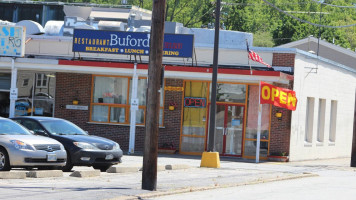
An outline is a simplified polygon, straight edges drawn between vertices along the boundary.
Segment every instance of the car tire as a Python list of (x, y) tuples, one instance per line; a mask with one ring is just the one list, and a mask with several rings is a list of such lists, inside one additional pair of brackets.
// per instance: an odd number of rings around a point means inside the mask
[(98, 169), (102, 172), (106, 172), (112, 165), (93, 165), (94, 170), (95, 169)]
[(70, 155), (67, 150), (67, 156), (66, 165), (62, 167), (62, 171), (65, 172), (70, 172), (72, 170), (73, 166), (72, 162), (71, 161)]
[(9, 171), (11, 170), (9, 157), (7, 152), (4, 148), (0, 148), (0, 171)]

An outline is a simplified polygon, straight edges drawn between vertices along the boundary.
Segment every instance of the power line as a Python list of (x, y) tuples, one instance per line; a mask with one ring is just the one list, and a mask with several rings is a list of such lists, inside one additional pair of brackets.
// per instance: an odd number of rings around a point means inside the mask
[[(263, 3), (235, 3), (225, 2), (221, 2), (222, 5), (236, 6), (234, 5), (238, 6), (242, 5), (243, 6), (250, 6), (263, 5)], [(281, 3), (278, 5), (296, 5), (307, 4), (310, 2), (300, 2), (296, 3)]]
[(265, 3), (274, 8), (280, 12), (293, 18), (294, 19), (295, 19), (301, 22), (309, 24), (315, 26), (319, 27), (332, 28), (343, 28), (356, 26), (356, 24), (345, 25), (341, 26), (333, 26), (318, 24), (305, 20), (299, 18), (294, 16), (283, 10), (279, 8), (273, 4), (267, 1), (268, 0), (263, 0)]
[(344, 8), (351, 8), (355, 9), (356, 7), (356, 3), (354, 3), (354, 6), (342, 6), (330, 4), (318, 1), (314, 0), (311, 0), (317, 3), (322, 4), (333, 7)]

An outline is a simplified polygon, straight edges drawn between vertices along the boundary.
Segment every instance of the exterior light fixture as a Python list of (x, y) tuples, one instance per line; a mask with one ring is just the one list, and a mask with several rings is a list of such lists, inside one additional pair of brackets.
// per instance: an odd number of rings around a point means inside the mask
[(281, 119), (282, 115), (282, 113), (281, 112), (278, 112), (274, 115), (279, 119)]

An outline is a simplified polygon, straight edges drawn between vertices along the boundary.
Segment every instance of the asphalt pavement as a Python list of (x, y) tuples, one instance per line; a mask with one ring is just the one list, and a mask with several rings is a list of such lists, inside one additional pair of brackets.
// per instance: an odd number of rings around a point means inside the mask
[[(350, 158), (344, 158), (283, 163), (262, 161), (261, 163), (254, 163), (254, 160), (248, 160), (240, 158), (221, 158), (221, 168), (200, 168), (201, 156), (167, 155), (161, 154), (158, 158), (157, 191), (141, 190), (142, 172), (138, 170), (119, 173), (113, 173), (101, 172), (98, 176), (88, 177), (74, 177), (70, 175), (74, 172), (65, 172), (62, 177), (35, 178), (15, 179), (0, 179), (0, 199), (24, 199), (28, 200), (37, 199), (75, 199), (98, 200), (149, 199), (157, 197), (162, 197), (166, 195), (208, 190), (254, 184), (317, 176), (320, 171), (331, 169), (356, 171), (356, 168), (349, 168)], [(139, 155), (125, 155), (122, 163), (116, 166), (126, 168), (135, 167), (139, 170), (142, 165), (143, 157)], [(88, 167), (74, 167), (72, 171), (90, 171), (94, 168)], [(21, 169), (15, 169), (11, 171), (24, 171)]]

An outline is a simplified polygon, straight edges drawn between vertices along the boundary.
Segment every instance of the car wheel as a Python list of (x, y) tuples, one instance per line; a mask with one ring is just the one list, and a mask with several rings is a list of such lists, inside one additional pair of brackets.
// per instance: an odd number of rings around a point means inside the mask
[(6, 150), (2, 148), (0, 148), (0, 171), (9, 171), (11, 169), (10, 164), (9, 158)]
[(73, 166), (73, 165), (70, 158), (70, 155), (67, 150), (67, 156), (66, 165), (62, 167), (62, 171), (65, 172), (70, 172), (72, 170)]
[(94, 170), (95, 169), (98, 169), (102, 172), (106, 172), (112, 165), (93, 165)]

